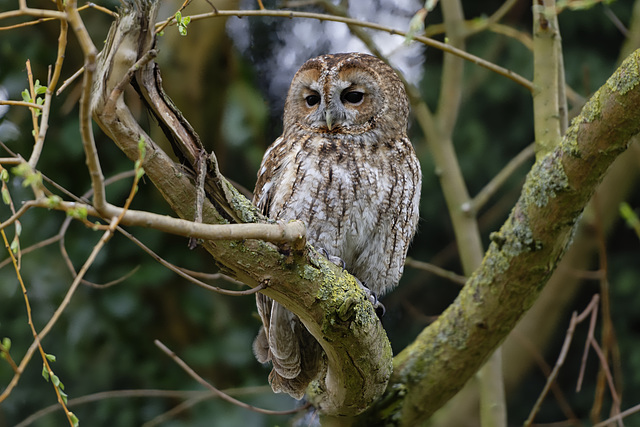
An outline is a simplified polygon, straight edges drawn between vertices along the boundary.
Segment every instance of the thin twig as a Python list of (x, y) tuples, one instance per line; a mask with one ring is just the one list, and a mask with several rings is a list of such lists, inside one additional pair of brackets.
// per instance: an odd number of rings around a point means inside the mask
[(49, 333), (60, 317), (68, 305), (79, 284), (105, 243), (109, 240), (113, 233), (109, 228), (95, 246), (76, 277), (73, 281), (63, 300), (45, 326), (40, 332), (20, 362), (19, 369), (20, 374), (15, 374), (10, 382), (0, 396), (0, 402), (7, 398), (11, 393), (13, 389), (17, 384), (24, 369), (32, 357), (34, 352), (39, 346), (40, 341)]
[[(608, 361), (611, 354), (613, 360), (619, 353), (619, 348), (616, 340), (611, 311), (611, 305), (610, 288), (608, 278), (608, 264), (606, 240), (605, 232), (603, 228), (598, 196), (597, 192), (594, 196), (593, 210), (595, 217), (595, 227), (599, 258), (599, 269), (602, 273), (600, 276), (600, 292), (602, 296), (601, 309), (602, 307), (602, 323), (601, 336), (603, 359)], [(595, 390), (595, 396), (591, 414), (591, 418), (593, 422), (599, 420), (605, 394), (606, 387), (605, 385), (606, 375), (605, 366), (600, 366), (597, 378)], [(622, 375), (618, 372), (618, 387), (615, 389), (622, 389)], [(620, 412), (620, 404), (612, 406), (613, 415)], [(620, 364), (613, 362), (614, 369)], [(621, 396), (617, 396), (618, 402), (621, 400)]]
[(406, 266), (430, 272), (440, 277), (444, 278), (453, 282), (460, 285), (464, 285), (467, 281), (467, 277), (460, 275), (448, 270), (442, 268), (433, 264), (428, 263), (412, 259), (413, 258), (408, 258), (404, 261)]
[(640, 403), (634, 406), (613, 416), (608, 419), (598, 423), (592, 427), (604, 427), (609, 425), (613, 422), (617, 422), (619, 423), (625, 418), (636, 413), (640, 412)]
[(297, 413), (305, 409), (310, 406), (310, 402), (301, 407), (286, 411), (276, 411), (259, 408), (245, 403), (236, 399), (221, 391), (209, 383), (200, 376), (181, 359), (172, 351), (161, 342), (158, 339), (154, 340), (155, 345), (171, 358), (190, 376), (203, 386), (211, 391), (224, 400), (237, 406), (259, 413), (271, 415), (284, 415)]
[(535, 145), (531, 144), (523, 150), (509, 161), (500, 172), (497, 173), (491, 180), (469, 203), (463, 204), (462, 210), (470, 214), (476, 214), (488, 201), (506, 182), (512, 175), (515, 171), (527, 161), (533, 157), (535, 153), (534, 149)]
[[(350, 25), (373, 29), (395, 35), (406, 37), (406, 32), (378, 24), (345, 17), (318, 13), (291, 11), (278, 11), (266, 10), (220, 10), (208, 13), (192, 15), (190, 16), (192, 21), (214, 17), (220, 17), (235, 16), (239, 17), (250, 16), (264, 16), (290, 18), (294, 18), (317, 19), (323, 21), (341, 22)], [(433, 39), (422, 36), (414, 36), (413, 40), (429, 46), (434, 47), (443, 51), (460, 57), (475, 64), (488, 69), (513, 81), (531, 91), (533, 90), (533, 84), (527, 79), (512, 71), (499, 66), (469, 53)], [(156, 23), (156, 28), (163, 26), (168, 21), (164, 21)]]
[(25, 106), (23, 107), (33, 108), (38, 110), (42, 110), (43, 109), (43, 105), (38, 104), (30, 102), (23, 101), (5, 100), (0, 100), (0, 105)]
[(37, 9), (25, 7), (20, 6), (19, 10), (14, 10), (0, 13), (0, 20), (15, 17), (25, 16), (29, 16), (41, 18), (49, 18), (63, 20), (67, 19), (67, 14), (63, 12), (56, 11), (43, 9)]
[[(185, 399), (205, 399), (218, 397), (215, 393), (208, 391), (163, 390), (153, 389), (142, 389), (138, 390), (115, 390), (99, 392), (71, 399), (68, 400), (68, 407), (74, 407), (89, 403), (110, 399), (125, 398), (123, 399), (136, 398), (150, 398)], [(46, 407), (32, 414), (19, 423), (14, 427), (26, 427), (32, 424), (39, 419), (49, 414), (59, 410), (59, 406), (55, 404)], [(272, 389), (268, 386), (254, 386), (256, 387), (233, 388), (225, 390), (225, 393), (232, 395), (247, 395), (266, 392)]]
[(595, 294), (590, 303), (580, 315), (574, 312), (571, 319), (560, 354), (554, 367), (551, 373), (548, 377), (545, 385), (536, 402), (530, 412), (530, 415), (524, 423), (524, 427), (528, 427), (532, 425), (533, 421), (541, 406), (546, 396), (557, 376), (566, 358), (575, 331), (575, 327), (585, 319), (587, 315), (592, 315), (592, 319), (594, 318), (593, 314), (597, 314), (597, 308), (599, 299), (599, 295)]
[(79, 117), (82, 143), (85, 152), (87, 167), (89, 171), (93, 190), (94, 190), (94, 204), (99, 211), (103, 209), (106, 205), (106, 199), (104, 183), (104, 177), (102, 172), (93, 134), (92, 127), (90, 105), (93, 79), (96, 67), (97, 50), (91, 39), (77, 10), (76, 0), (70, 0), (66, 2), (65, 8), (70, 23), (80, 44), (85, 59), (82, 92), (79, 105)]
[(598, 305), (595, 305), (591, 313), (591, 314), (587, 338), (585, 341), (585, 345), (581, 362), (581, 365), (577, 382), (576, 388), (576, 392), (581, 391), (582, 383), (584, 376), (588, 354), (588, 350), (590, 345), (590, 338), (594, 336), (594, 332), (596, 324), (598, 311)]
[[(52, 98), (56, 86), (60, 76), (62, 67), (64, 60), (67, 43), (68, 27), (68, 22), (65, 20), (60, 20), (60, 30), (58, 40), (58, 47), (55, 64), (53, 69), (53, 73), (48, 80), (40, 122), (40, 130), (37, 134), (36, 140), (30, 157), (28, 162), (32, 169), (35, 169), (43, 148), (49, 120)], [(57, 6), (62, 10), (62, 5), (59, 1)]]
[[(262, 283), (250, 289), (242, 291), (234, 291), (209, 285), (197, 279), (182, 269), (167, 261), (145, 245), (135, 237), (120, 227), (118, 231), (138, 246), (158, 262), (170, 270), (189, 281), (207, 290), (226, 295), (234, 296), (251, 295), (267, 287), (266, 283)], [(245, 284), (237, 281), (235, 283), (243, 285)], [(227, 278), (228, 281), (231, 278)]]

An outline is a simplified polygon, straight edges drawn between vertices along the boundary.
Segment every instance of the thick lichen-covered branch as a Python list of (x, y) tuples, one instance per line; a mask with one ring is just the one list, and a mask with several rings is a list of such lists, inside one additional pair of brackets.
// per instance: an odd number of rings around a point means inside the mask
[[(251, 286), (261, 284), (267, 287), (262, 292), (282, 304), (298, 316), (323, 347), (327, 356), (328, 366), (326, 377), (314, 385), (311, 397), (315, 406), (322, 412), (333, 415), (354, 415), (363, 411), (384, 392), (392, 367), (392, 356), (390, 344), (372, 306), (353, 277), (327, 260), (304, 242), (295, 242), (278, 246), (259, 239), (203, 241), (202, 245), (213, 257), (223, 272)], [(141, 1), (122, 12), (110, 32), (96, 71), (92, 104), (95, 120), (106, 133), (130, 159), (135, 160), (139, 157), (138, 143), (143, 142), (146, 154), (142, 166), (150, 179), (181, 218), (193, 220), (196, 205), (195, 162), (201, 160), (202, 148), (196, 133), (163, 93), (157, 65), (153, 61), (145, 62), (135, 74), (134, 84), (170, 140), (183, 165), (179, 165), (160, 149), (136, 121), (121, 96), (112, 99), (111, 94), (136, 61), (154, 46), (155, 2)], [(218, 172), (215, 156), (207, 156), (208, 165), (205, 186), (207, 197), (202, 206), (202, 223), (224, 224), (267, 221), (247, 199), (243, 196)]]
[(640, 132), (640, 51), (631, 54), (620, 67), (583, 108), (582, 113), (574, 119), (560, 145), (536, 163), (528, 175), (519, 200), (503, 227), (491, 236), (492, 241), (480, 267), (471, 277), (453, 304), (409, 346), (394, 358), (394, 370), (386, 393), (376, 406), (357, 420), (362, 425), (388, 424), (413, 425), (427, 418), (455, 394), (479, 368), (534, 302), (569, 245), (577, 222), (585, 206), (614, 159), (626, 149), (632, 137)]

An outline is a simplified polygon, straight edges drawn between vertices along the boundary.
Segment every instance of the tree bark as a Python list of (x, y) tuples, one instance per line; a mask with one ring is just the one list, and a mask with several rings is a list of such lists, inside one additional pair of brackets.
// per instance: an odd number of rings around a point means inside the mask
[[(640, 74), (639, 70), (640, 50), (631, 55), (585, 106), (581, 115), (574, 120), (560, 146), (537, 161), (529, 174), (520, 198), (504, 226), (496, 233), (481, 265), (471, 277), (454, 303), (408, 347), (395, 357), (391, 375), (391, 349), (385, 333), (370, 304), (352, 276), (329, 262), (301, 240), (292, 244), (279, 246), (258, 240), (226, 241), (207, 241), (202, 244), (224, 271), (251, 286), (267, 284), (267, 288), (261, 291), (295, 313), (324, 348), (329, 365), (326, 377), (312, 386), (310, 398), (322, 414), (354, 416), (371, 406), (368, 411), (356, 418), (344, 419), (344, 424), (377, 425), (413, 425), (427, 418), (455, 394), (482, 365), (534, 302), (569, 245), (578, 219), (612, 161), (625, 150), (631, 137), (640, 131)], [(155, 5), (148, 9), (146, 2), (123, 12), (112, 28), (98, 67), (98, 76), (94, 84), (93, 115), (101, 127), (132, 160), (138, 159), (138, 142), (143, 140), (146, 150), (143, 166), (147, 174), (180, 217), (194, 219), (196, 192), (193, 176), (203, 148), (190, 126), (163, 94), (156, 64), (150, 60), (134, 73), (135, 83), (179, 152), (184, 166), (174, 163), (137, 124), (121, 96), (110, 104), (109, 96), (134, 63), (154, 46), (153, 28)], [(266, 222), (249, 201), (236, 191), (217, 170), (214, 156), (208, 159), (207, 198), (203, 207), (203, 223)]]

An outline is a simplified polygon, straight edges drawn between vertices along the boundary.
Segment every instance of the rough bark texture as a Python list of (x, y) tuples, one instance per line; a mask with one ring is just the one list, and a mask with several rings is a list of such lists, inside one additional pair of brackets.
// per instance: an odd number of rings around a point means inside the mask
[(530, 171), (518, 202), (500, 231), (492, 234), (492, 241), (481, 266), (471, 277), (453, 304), (409, 346), (394, 358), (394, 370), (385, 396), (357, 421), (369, 426), (374, 418), (381, 425), (412, 425), (427, 418), (453, 396), (480, 367), (534, 302), (570, 243), (578, 219), (613, 160), (627, 148), (632, 136), (640, 132), (640, 50), (630, 55), (616, 72), (585, 106), (579, 116), (574, 119), (560, 146), (537, 162)]
[[(204, 246), (224, 271), (253, 286), (259, 283), (269, 283), (264, 293), (297, 314), (325, 349), (330, 365), (326, 380), (316, 385), (312, 399), (322, 413), (337, 415), (355, 415), (374, 402), (369, 410), (357, 418), (336, 418), (327, 421), (334, 424), (391, 425), (413, 425), (427, 418), (456, 393), (479, 368), (533, 303), (570, 243), (577, 220), (612, 161), (625, 149), (631, 137), (640, 131), (640, 55), (638, 51), (632, 54), (583, 109), (582, 114), (574, 120), (560, 146), (537, 162), (528, 176), (521, 197), (504, 226), (496, 233), (480, 267), (472, 276), (454, 303), (409, 346), (394, 359), (394, 371), (382, 397), (390, 371), (391, 350), (387, 338), (370, 305), (352, 277), (327, 261), (310, 247), (281, 247), (255, 240), (205, 242)], [(175, 164), (141, 129), (120, 97), (111, 112), (103, 110), (108, 96), (132, 64), (152, 46), (152, 15), (144, 7), (131, 14), (123, 13), (111, 32), (99, 67), (103, 74), (96, 81), (94, 112), (97, 122), (130, 158), (137, 159), (137, 142), (143, 137), (148, 150), (143, 165), (147, 173), (180, 217), (193, 219), (196, 191), (190, 175), (201, 148), (182, 119), (171, 120), (171, 107), (157, 116), (168, 125), (176, 143), (190, 145), (183, 157), (188, 168)], [(258, 222), (263, 220), (250, 203), (220, 176), (213, 159), (209, 165), (207, 181), (208, 201), (204, 207), (204, 222)], [(148, 90), (147, 102), (165, 104), (162, 93), (147, 89), (160, 83), (151, 61), (136, 73), (137, 85)]]
[[(328, 370), (325, 379), (316, 384), (311, 396), (316, 407), (322, 412), (337, 415), (354, 415), (364, 410), (383, 393), (391, 371), (391, 347), (371, 304), (352, 276), (328, 261), (300, 239), (300, 243), (283, 247), (256, 240), (203, 242), (203, 247), (210, 252), (223, 271), (251, 286), (263, 283), (269, 286), (262, 292), (296, 313), (324, 348), (328, 361)], [(129, 158), (136, 160), (139, 154), (138, 141), (143, 140), (147, 149), (143, 165), (147, 175), (179, 216), (185, 219), (193, 219), (196, 201), (196, 189), (192, 178), (198, 162), (202, 155), (202, 147), (196, 134), (163, 93), (156, 64), (152, 60), (135, 71), (135, 84), (173, 145), (184, 165), (175, 164), (139, 126), (120, 95), (109, 107), (109, 96), (134, 63), (154, 46), (153, 27), (156, 5), (142, 2), (121, 13), (110, 32), (98, 68), (98, 76), (94, 83), (93, 108), (95, 120)], [(208, 167), (205, 187), (208, 199), (203, 206), (203, 223), (248, 222), (266, 222), (252, 204), (219, 174), (215, 160), (212, 155), (207, 161)]]

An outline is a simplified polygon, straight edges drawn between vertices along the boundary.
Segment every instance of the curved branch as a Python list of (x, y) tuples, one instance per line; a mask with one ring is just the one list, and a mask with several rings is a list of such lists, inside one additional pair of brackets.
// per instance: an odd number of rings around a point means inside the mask
[[(314, 19), (344, 23), (351, 26), (359, 26), (389, 33), (390, 34), (406, 37), (407, 32), (388, 27), (378, 24), (345, 17), (325, 14), (307, 12), (291, 11), (278, 11), (266, 10), (219, 10), (209, 13), (193, 15), (190, 16), (192, 21), (214, 17), (222, 17), (235, 16), (239, 17), (248, 16), (265, 16), (289, 18), (299, 18)], [(527, 79), (512, 71), (504, 68), (445, 43), (443, 43), (431, 38), (422, 36), (414, 36), (413, 40), (452, 54), (475, 64), (488, 69), (509, 79), (531, 91), (533, 87), (532, 83)], [(159, 22), (158, 26), (164, 25), (164, 22)]]
[[(328, 367), (325, 377), (315, 387), (314, 405), (322, 412), (334, 415), (354, 415), (363, 411), (384, 392), (391, 370), (391, 346), (371, 304), (353, 276), (328, 261), (309, 246), (284, 245), (279, 248), (258, 239), (205, 241), (202, 246), (210, 252), (223, 272), (253, 287), (263, 283), (268, 287), (261, 291), (295, 313), (323, 347), (327, 357)], [(144, 141), (146, 155), (142, 163), (146, 174), (181, 218), (194, 219), (196, 191), (192, 173), (195, 161), (202, 152), (197, 135), (161, 91), (161, 82), (157, 66), (151, 60), (135, 73), (135, 81), (144, 99), (161, 122), (161, 126), (191, 171), (177, 164), (152, 141), (136, 122), (121, 96), (116, 100), (112, 114), (105, 114), (104, 107), (113, 89), (139, 57), (153, 47), (153, 25), (156, 3), (147, 11), (148, 2), (139, 2), (133, 10), (124, 12), (112, 27), (106, 42), (104, 54), (100, 56), (94, 84), (92, 105), (95, 120), (128, 157), (135, 161), (139, 156), (138, 143)], [(219, 224), (231, 222), (265, 222), (257, 209), (220, 175), (213, 157), (210, 161), (206, 182), (207, 198), (202, 205), (203, 223)], [(133, 212), (128, 212), (123, 221)]]

